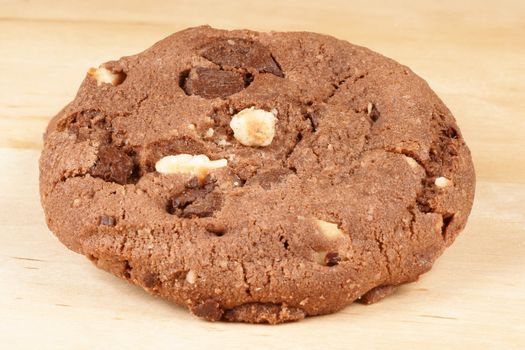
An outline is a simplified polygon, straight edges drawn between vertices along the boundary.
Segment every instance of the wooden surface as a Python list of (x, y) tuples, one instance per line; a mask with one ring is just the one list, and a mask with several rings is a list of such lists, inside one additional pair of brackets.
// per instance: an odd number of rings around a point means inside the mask
[[(441, 1), (383, 1), (290, 1), (232, 2), (204, 1), (29, 1), (0, 0), (0, 329), (1, 349), (140, 349), (271, 348), (275, 349), (400, 348), (463, 348), (524, 349), (525, 340), (525, 0), (506, 1), (453, 0)], [(139, 52), (170, 33), (186, 27), (205, 23), (224, 28), (244, 27), (259, 30), (310, 30), (329, 34), (369, 47), (408, 65), (427, 80), (454, 113), (474, 156), (478, 181), (475, 206), (465, 232), (420, 281), (400, 288), (392, 297), (372, 306), (353, 305), (336, 314), (275, 327), (201, 322), (182, 309), (147, 295), (143, 291), (93, 267), (88, 260), (65, 249), (46, 228), (39, 202), (37, 161), (42, 143), (41, 136), (48, 120), (73, 97), (88, 67), (104, 61)]]

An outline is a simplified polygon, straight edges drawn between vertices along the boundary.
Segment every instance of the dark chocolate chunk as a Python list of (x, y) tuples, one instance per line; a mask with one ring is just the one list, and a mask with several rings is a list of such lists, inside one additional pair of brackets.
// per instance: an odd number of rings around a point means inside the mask
[(98, 153), (98, 159), (94, 166), (91, 168), (90, 173), (92, 176), (104, 179), (106, 181), (115, 182), (121, 184), (126, 184), (133, 172), (134, 166), (133, 159), (123, 151), (113, 146), (101, 146)]
[(213, 191), (215, 185), (212, 183), (208, 183), (203, 186), (205, 187), (193, 188), (188, 188), (170, 199), (167, 206), (168, 213), (184, 218), (207, 217), (213, 216), (214, 212), (221, 209), (222, 203), (222, 194)]
[(195, 315), (205, 320), (210, 321), (216, 321), (220, 320), (223, 314), (223, 311), (219, 304), (213, 299), (209, 299), (191, 308), (191, 312)]
[(183, 89), (187, 95), (197, 95), (209, 99), (218, 97), (223, 98), (238, 92), (245, 88), (245, 79), (243, 75), (236, 72), (220, 70), (211, 68), (198, 67), (191, 70), (183, 85)]
[(222, 205), (222, 196), (216, 192), (212, 192), (203, 197), (198, 198), (184, 207), (183, 211), (181, 216), (186, 218), (199, 217), (208, 217), (213, 216), (214, 212), (219, 210)]
[(284, 76), (282, 71), (277, 63), (272, 56), (269, 50), (264, 46), (257, 42), (238, 38), (232, 38), (228, 39), (216, 39), (204, 47), (202, 54), (203, 57), (223, 67), (227, 66), (239, 68), (253, 68), (262, 73), (270, 73), (280, 77)]
[(160, 282), (158, 278), (158, 275), (154, 273), (149, 272), (144, 275), (143, 280), (144, 286), (148, 288), (153, 288), (157, 286)]
[(341, 260), (341, 259), (338, 253), (336, 252), (330, 252), (326, 254), (325, 259), (325, 264), (328, 266), (333, 266), (338, 265)]

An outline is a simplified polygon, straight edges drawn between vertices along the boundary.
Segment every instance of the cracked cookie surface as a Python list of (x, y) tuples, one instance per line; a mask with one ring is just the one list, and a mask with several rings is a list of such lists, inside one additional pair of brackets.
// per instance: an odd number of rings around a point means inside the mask
[(175, 33), (140, 54), (111, 61), (89, 71), (74, 100), (49, 123), (40, 163), (40, 192), (48, 226), (67, 247), (88, 257), (94, 264), (157, 295), (184, 306), (201, 319), (273, 324), (334, 312), (357, 300), (369, 305), (392, 293), (397, 285), (415, 281), (455, 239), (466, 223), (474, 197), (475, 177), (470, 153), (452, 114), (422, 79), (408, 68), (367, 49), (327, 36), (310, 33), (260, 33), (246, 30), (226, 31), (201, 26)]

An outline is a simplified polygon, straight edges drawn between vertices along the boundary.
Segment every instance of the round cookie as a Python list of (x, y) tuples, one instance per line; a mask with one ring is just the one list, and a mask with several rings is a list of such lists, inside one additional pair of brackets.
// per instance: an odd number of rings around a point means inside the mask
[(202, 319), (274, 324), (334, 312), (357, 300), (369, 304), (389, 295), (397, 285), (417, 280), (466, 225), (474, 195), (475, 177), (470, 153), (450, 111), (423, 81), (408, 68), (367, 49), (328, 36), (310, 33), (260, 33), (244, 30), (226, 31), (200, 26), (175, 33), (140, 54), (107, 63), (89, 71), (74, 100), (49, 123), (40, 163), (40, 194), (49, 227), (68, 248), (85, 255), (99, 267), (189, 309)]

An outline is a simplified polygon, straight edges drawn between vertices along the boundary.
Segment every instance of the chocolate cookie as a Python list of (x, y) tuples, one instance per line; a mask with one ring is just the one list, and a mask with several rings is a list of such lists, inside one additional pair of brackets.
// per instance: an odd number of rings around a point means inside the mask
[(89, 71), (74, 100), (53, 119), (48, 128), (40, 161), (40, 192), (49, 227), (67, 247), (88, 257), (94, 264), (155, 294), (189, 308), (196, 315), (207, 320), (278, 323), (334, 312), (357, 300), (368, 304), (387, 296), (397, 285), (418, 280), (465, 226), (473, 201), (475, 178), (470, 153), (450, 111), (423, 81), (408, 68), (367, 49), (327, 36), (310, 33), (259, 33), (245, 30), (225, 31), (200, 26), (175, 33), (140, 54), (107, 63)]

